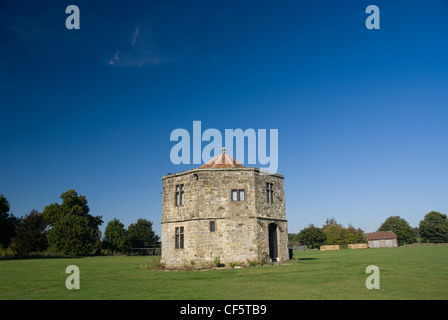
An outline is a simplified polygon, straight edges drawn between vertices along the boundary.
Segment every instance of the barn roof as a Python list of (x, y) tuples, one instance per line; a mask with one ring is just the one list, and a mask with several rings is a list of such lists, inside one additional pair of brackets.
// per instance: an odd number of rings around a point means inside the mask
[(243, 168), (245, 167), (229, 155), (225, 153), (225, 148), (222, 148), (222, 154), (220, 154), (216, 156), (201, 166), (200, 168)]
[(394, 232), (390, 231), (380, 231), (376, 232), (368, 233), (367, 240), (373, 240), (390, 239), (397, 239), (397, 235)]

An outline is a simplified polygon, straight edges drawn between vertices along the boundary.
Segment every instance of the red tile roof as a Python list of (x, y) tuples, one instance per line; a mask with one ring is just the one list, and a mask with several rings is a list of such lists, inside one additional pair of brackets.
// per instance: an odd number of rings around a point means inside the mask
[(201, 166), (200, 168), (243, 168), (245, 167), (229, 155), (225, 153), (225, 148), (223, 148), (223, 153), (216, 156)]
[(394, 232), (390, 231), (380, 231), (376, 232), (368, 233), (367, 240), (372, 240), (389, 239), (397, 239), (397, 235)]

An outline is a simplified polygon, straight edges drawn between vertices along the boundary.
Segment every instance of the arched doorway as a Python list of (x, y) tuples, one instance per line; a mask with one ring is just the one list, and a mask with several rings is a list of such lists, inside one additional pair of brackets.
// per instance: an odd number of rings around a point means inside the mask
[(277, 260), (278, 254), (277, 233), (277, 224), (273, 223), (270, 223), (268, 227), (269, 239), (269, 256), (274, 263)]

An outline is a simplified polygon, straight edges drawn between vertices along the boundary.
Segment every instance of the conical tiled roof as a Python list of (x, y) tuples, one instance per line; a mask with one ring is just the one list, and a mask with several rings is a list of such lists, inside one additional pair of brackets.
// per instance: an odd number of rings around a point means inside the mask
[(243, 168), (245, 167), (229, 155), (225, 153), (225, 148), (222, 148), (223, 153), (216, 156), (210, 160), (200, 167), (201, 168)]

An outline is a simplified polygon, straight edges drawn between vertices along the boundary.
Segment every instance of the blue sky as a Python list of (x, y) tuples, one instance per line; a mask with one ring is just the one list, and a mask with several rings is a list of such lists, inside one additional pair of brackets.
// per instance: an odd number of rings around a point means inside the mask
[[(34, 209), (42, 211), (46, 205), (59, 201), (60, 193), (73, 188), (87, 197), (92, 214), (102, 215), (105, 223), (117, 217), (127, 226), (142, 217), (151, 220), (160, 235), (162, 176), (169, 172), (185, 171), (197, 165), (173, 165), (170, 160), (170, 133), (178, 127), (192, 131), (193, 120), (201, 121), (203, 129), (279, 129), (279, 172), (285, 176), (286, 204), (289, 232), (297, 232), (311, 223), (319, 226), (332, 217), (345, 226), (351, 224), (367, 232), (375, 231), (388, 216), (399, 215), (415, 227), (427, 212), (434, 210), (448, 214), (448, 127), (446, 123), (448, 116), (448, 1), (245, 1), (39, 1), (7, 0), (0, 3), (0, 192), (6, 196), (15, 215), (24, 216)], [(80, 8), (80, 30), (67, 30), (65, 8), (72, 3)], [(380, 30), (367, 30), (365, 8), (372, 3), (380, 8)]]

